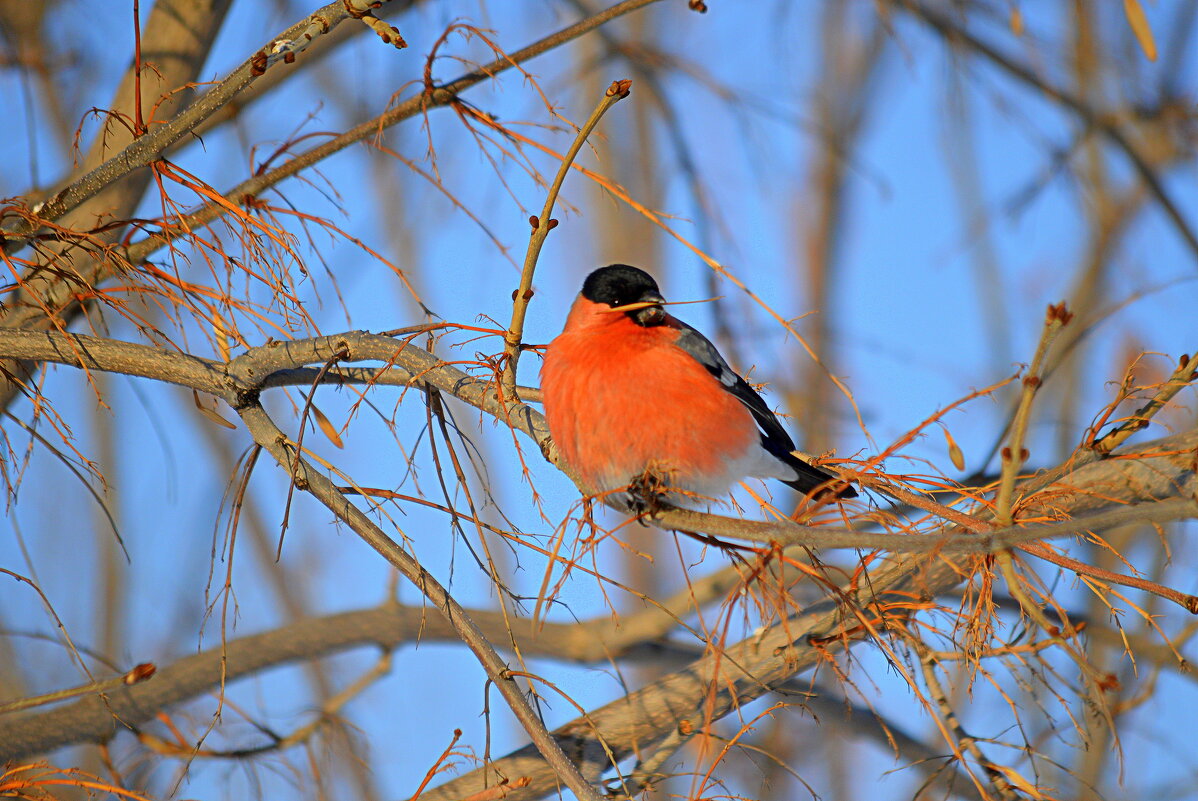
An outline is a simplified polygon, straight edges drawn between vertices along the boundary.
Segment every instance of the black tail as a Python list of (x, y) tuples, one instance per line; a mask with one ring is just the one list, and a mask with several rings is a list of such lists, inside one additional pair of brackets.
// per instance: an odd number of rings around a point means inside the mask
[(857, 493), (852, 486), (845, 484), (838, 489), (834, 489), (833, 485), (829, 483), (839, 478), (796, 457), (792, 453), (776, 454), (789, 466), (796, 470), (799, 475), (796, 479), (783, 482), (805, 495), (818, 488), (823, 487), (815, 496), (819, 497), (834, 490), (835, 498), (848, 499), (856, 497)]

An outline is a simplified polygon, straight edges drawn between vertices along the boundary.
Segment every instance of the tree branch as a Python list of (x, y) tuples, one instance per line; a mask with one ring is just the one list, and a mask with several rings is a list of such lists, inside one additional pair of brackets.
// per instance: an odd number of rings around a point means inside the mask
[(169, 121), (153, 128), (135, 139), (119, 152), (35, 207), (38, 216), (4, 230), (4, 247), (8, 253), (23, 244), (24, 238), (38, 229), (40, 222), (57, 220), (103, 189), (135, 170), (146, 166), (158, 158), (163, 151), (228, 103), (269, 68), (283, 62), (290, 63), (313, 39), (326, 33), (350, 16), (368, 12), (374, 4), (369, 0), (335, 0), (285, 30), (244, 61), (225, 78)]
[[(324, 383), (342, 383), (352, 380), (416, 386), (426, 382), (531, 437), (556, 467), (570, 474), (556, 456), (543, 415), (524, 403), (505, 406), (498, 399), (494, 383), (470, 376), (422, 348), (362, 331), (256, 346), (227, 364), (147, 346), (82, 335), (0, 329), (0, 358), (33, 359), (166, 381), (218, 396), (235, 408), (247, 397), (267, 387), (310, 384), (315, 373), (303, 370), (309, 365), (326, 363), (339, 353), (343, 362), (374, 361), (384, 365), (377, 370), (344, 377), (328, 371)], [(1124, 482), (1140, 486), (1151, 480), (1159, 459), (1174, 460), (1173, 450), (1198, 447), (1198, 430), (1136, 448), (1132, 459), (1126, 451), (1121, 458), (1090, 461), (1058, 477), (1051, 495), (1065, 494), (1079, 516), (1056, 523), (999, 528), (987, 533), (964, 532), (947, 524), (941, 533), (896, 535), (825, 526), (808, 526), (782, 521), (756, 521), (676, 508), (663, 509), (647, 521), (660, 527), (766, 544), (885, 550), (894, 553), (986, 554), (1037, 541), (1073, 536), (1135, 522), (1161, 523), (1198, 517), (1198, 506), (1186, 490), (1187, 479), (1180, 477), (1181, 484), (1159, 486), (1159, 495), (1146, 494), (1129, 503), (1114, 500), (1087, 487)]]
[(537, 751), (554, 772), (555, 780), (568, 786), (581, 801), (600, 801), (597, 792), (580, 771), (578, 762), (568, 757), (524, 696), (511, 671), (482, 632), (445, 588), (409, 553), (392, 540), (359, 509), (350, 503), (322, 473), (314, 469), (287, 440), (259, 403), (252, 403), (236, 409), (257, 443), (270, 453), (288, 474), (295, 487), (311, 494), (411, 582), (450, 623), (459, 637), (473, 653), (533, 742)]

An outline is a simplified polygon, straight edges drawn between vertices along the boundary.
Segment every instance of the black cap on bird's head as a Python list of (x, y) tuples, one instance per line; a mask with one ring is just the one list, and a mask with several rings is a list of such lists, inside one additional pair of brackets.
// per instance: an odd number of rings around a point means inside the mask
[(582, 296), (590, 301), (607, 305), (615, 309), (629, 307), (625, 313), (640, 326), (660, 325), (666, 317), (661, 304), (665, 302), (655, 281), (649, 274), (637, 268), (620, 264), (614, 264), (596, 270), (589, 275), (583, 284)]

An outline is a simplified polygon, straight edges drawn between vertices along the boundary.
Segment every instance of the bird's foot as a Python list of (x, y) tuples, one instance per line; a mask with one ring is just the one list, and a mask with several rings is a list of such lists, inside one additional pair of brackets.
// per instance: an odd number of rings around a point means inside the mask
[(631, 480), (628, 486), (629, 511), (636, 516), (641, 525), (647, 526), (643, 518), (654, 516), (662, 507), (665, 502), (669, 488), (661, 473), (648, 469)]

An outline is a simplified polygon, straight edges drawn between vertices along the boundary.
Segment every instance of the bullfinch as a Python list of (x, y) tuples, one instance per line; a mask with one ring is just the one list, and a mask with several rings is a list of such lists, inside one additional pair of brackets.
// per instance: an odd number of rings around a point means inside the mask
[(794, 442), (758, 393), (726, 363), (714, 345), (693, 327), (667, 313), (657, 283), (645, 271), (617, 263), (590, 273), (569, 313), (563, 332), (548, 345), (540, 375), (545, 418), (561, 455), (596, 495), (601, 494), (621, 509), (636, 508), (629, 487), (650, 476), (666, 488), (666, 500), (685, 505), (725, 495), (736, 482), (748, 476), (779, 479), (800, 492), (855, 497), (855, 491), (830, 474), (794, 456)]

